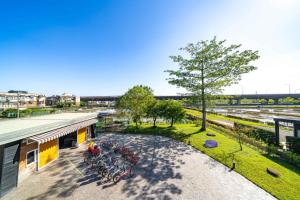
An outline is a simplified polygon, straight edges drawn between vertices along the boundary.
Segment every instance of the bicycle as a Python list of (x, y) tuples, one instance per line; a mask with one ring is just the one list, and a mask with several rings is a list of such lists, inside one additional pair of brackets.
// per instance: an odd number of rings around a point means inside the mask
[(134, 175), (133, 166), (131, 165), (123, 165), (123, 169), (121, 169), (117, 171), (113, 174), (112, 175), (112, 179), (115, 184), (119, 182), (122, 178), (127, 177), (125, 176), (132, 177)]

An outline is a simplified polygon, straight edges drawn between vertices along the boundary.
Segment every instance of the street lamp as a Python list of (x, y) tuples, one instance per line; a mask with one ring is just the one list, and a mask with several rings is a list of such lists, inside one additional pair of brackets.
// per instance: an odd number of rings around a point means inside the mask
[(284, 84), (289, 87), (289, 94), (291, 94), (291, 85), (289, 84)]

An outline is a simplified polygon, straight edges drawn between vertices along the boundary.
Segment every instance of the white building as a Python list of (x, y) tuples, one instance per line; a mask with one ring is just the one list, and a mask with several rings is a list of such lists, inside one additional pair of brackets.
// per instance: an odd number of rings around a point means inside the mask
[(28, 108), (41, 107), (45, 107), (46, 98), (45, 95), (35, 93), (19, 92), (0, 92), (0, 109), (17, 108), (19, 103), (19, 108)]

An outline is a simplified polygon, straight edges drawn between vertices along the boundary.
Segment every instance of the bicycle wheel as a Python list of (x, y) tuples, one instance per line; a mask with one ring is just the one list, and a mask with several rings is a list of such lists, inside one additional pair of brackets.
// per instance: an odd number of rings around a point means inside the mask
[(88, 164), (88, 160), (85, 156), (83, 162), (86, 164)]
[(107, 169), (103, 169), (101, 173), (101, 175), (103, 178), (107, 176), (108, 172), (108, 170)]
[(115, 184), (119, 182), (121, 177), (120, 175), (117, 175), (113, 177), (113, 181)]
[(102, 174), (100, 175), (102, 176), (103, 167), (101, 165), (98, 169), (98, 174)]
[(113, 176), (112, 177), (112, 173), (108, 173), (107, 178), (109, 180), (111, 180)]

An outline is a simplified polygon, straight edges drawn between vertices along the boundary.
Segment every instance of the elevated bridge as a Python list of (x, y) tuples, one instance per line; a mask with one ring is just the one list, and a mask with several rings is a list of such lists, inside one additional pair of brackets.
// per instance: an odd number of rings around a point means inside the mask
[[(216, 99), (229, 99), (230, 104), (240, 105), (242, 99), (257, 100), (261, 99), (265, 99), (267, 101), (271, 100), (270, 99), (274, 100), (275, 105), (279, 104), (279, 99), (283, 99), (288, 97), (296, 99), (300, 99), (300, 94), (296, 93), (294, 94), (251, 94), (231, 95), (216, 95)], [(112, 102), (115, 101), (120, 98), (120, 94), (116, 96), (81, 96), (81, 101), (89, 102), (104, 101)], [(191, 96), (187, 96), (181, 95), (183, 96), (177, 95), (166, 95), (164, 96), (155, 96), (155, 98), (161, 100), (166, 99), (170, 99), (179, 100), (187, 98), (187, 99), (193, 97)], [(231, 103), (234, 102), (236, 103)]]

